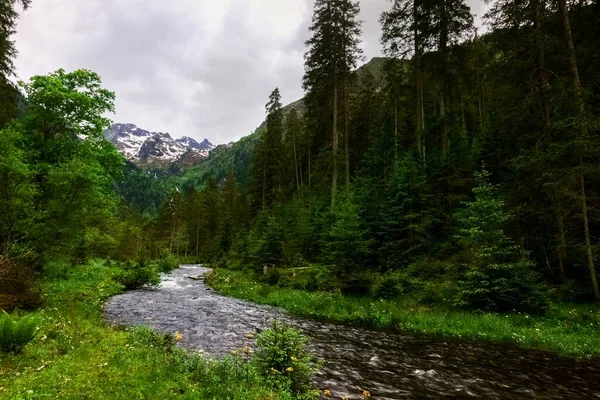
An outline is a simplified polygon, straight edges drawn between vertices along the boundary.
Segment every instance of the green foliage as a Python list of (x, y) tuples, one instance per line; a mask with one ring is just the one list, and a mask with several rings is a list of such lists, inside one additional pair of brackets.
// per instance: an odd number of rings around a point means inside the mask
[(397, 297), (406, 292), (406, 278), (402, 272), (396, 271), (389, 271), (384, 274), (373, 275), (370, 291), (370, 293), (374, 298), (392, 299)]
[(271, 329), (263, 330), (257, 338), (257, 351), (252, 361), (259, 373), (273, 383), (280, 390), (288, 390), (300, 398), (317, 398), (319, 393), (313, 390), (310, 381), (311, 375), (318, 369), (318, 365), (306, 348), (308, 340), (301, 331), (274, 319)]
[(364, 272), (364, 265), (369, 251), (370, 241), (365, 230), (354, 195), (350, 192), (340, 199), (338, 205), (332, 212), (332, 221), (325, 237), (325, 252), (324, 257), (335, 278), (343, 288), (355, 288), (360, 285)]
[(255, 272), (262, 273), (263, 266), (277, 267), (282, 265), (284, 261), (284, 240), (282, 227), (276, 217), (265, 214), (263, 217), (258, 219), (249, 236), (248, 261)]
[(132, 290), (147, 286), (150, 288), (156, 288), (160, 283), (160, 274), (157, 270), (154, 265), (142, 260), (133, 262), (129, 261), (121, 265), (122, 273), (117, 277), (117, 281), (125, 286), (126, 290)]
[(11, 37), (15, 32), (18, 17), (18, 13), (16, 8), (19, 4), (26, 10), (29, 6), (32, 0), (3, 0), (0, 4), (0, 79), (14, 74), (13, 58), (17, 55), (17, 51)]
[(161, 255), (161, 256), (157, 261), (157, 268), (159, 272), (164, 273), (168, 273), (174, 270), (174, 269), (178, 268), (179, 264), (177, 257), (168, 251), (164, 250)]
[(548, 295), (546, 287), (540, 282), (540, 277), (534, 269), (534, 263), (528, 260), (526, 256), (503, 231), (502, 226), (511, 217), (504, 211), (504, 203), (498, 196), (497, 187), (489, 183), (489, 174), (485, 169), (476, 175), (478, 186), (473, 189), (475, 200), (467, 204), (466, 209), (461, 219), (461, 237), (464, 244), (473, 252), (473, 258), (465, 273), (464, 279), (459, 282), (458, 304), (472, 308), (499, 311), (513, 310), (538, 312), (544, 310), (548, 303)]
[(2, 315), (0, 315), (0, 351), (7, 353), (7, 352), (20, 353), (28, 343), (30, 343), (35, 337), (38, 331), (39, 322), (34, 318), (23, 318), (19, 320), (13, 319), (9, 314), (2, 310)]
[(0, 171), (0, 254), (7, 253), (14, 244), (15, 239), (27, 235), (36, 215), (34, 204), (35, 197), (38, 193), (37, 187), (31, 181), (35, 171), (25, 160), (25, 152), (20, 145), (23, 140), (19, 125), (15, 123), (0, 131)]

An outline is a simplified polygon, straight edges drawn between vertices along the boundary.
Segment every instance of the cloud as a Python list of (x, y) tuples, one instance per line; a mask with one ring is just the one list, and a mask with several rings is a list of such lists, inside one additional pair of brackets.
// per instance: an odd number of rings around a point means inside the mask
[[(176, 136), (191, 136), (198, 139), (208, 138), (214, 143), (225, 143), (247, 135), (264, 120), (264, 106), (272, 89), (278, 86), (282, 91), (284, 102), (292, 102), (302, 97), (303, 54), (312, 12), (313, 0), (175, 0), (168, 2), (149, 0), (39, 0), (22, 15), (15, 40), (20, 54), (15, 63), (20, 80), (59, 69), (89, 68), (100, 74), (106, 87), (117, 94), (115, 122), (133, 122), (148, 130), (169, 132)], [(363, 46), (366, 60), (380, 55), (378, 16), (389, 6), (388, 0), (362, 0), (361, 18), (364, 22)]]

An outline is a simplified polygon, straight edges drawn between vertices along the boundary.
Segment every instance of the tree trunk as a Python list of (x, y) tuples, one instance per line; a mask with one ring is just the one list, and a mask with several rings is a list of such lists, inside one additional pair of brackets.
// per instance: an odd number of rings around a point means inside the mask
[(333, 155), (332, 176), (332, 192), (331, 201), (332, 207), (335, 203), (335, 200), (337, 188), (338, 170), (338, 152), (339, 146), (338, 123), (338, 89), (337, 76), (334, 76), (333, 103), (333, 121), (332, 144)]
[[(292, 128), (293, 151), (294, 155), (294, 164), (297, 189), (298, 194), (300, 191), (300, 186), (299, 169), (297, 152), (296, 145), (296, 127), (295, 124)], [(295, 123), (297, 121), (291, 121)]]
[(555, 208), (556, 212), (556, 218), (558, 229), (557, 242), (558, 240), (557, 252), (557, 256), (559, 264), (559, 272), (558, 283), (563, 284), (565, 280), (565, 268), (564, 263), (567, 256), (567, 251), (565, 230), (564, 225), (564, 217), (563, 213), (559, 210)]
[(199, 219), (197, 223), (196, 240), (196, 257), (199, 257), (200, 236), (200, 221)]
[[(262, 192), (262, 209), (264, 210), (266, 208), (266, 160), (263, 164), (263, 173)], [(266, 159), (266, 157), (265, 156), (265, 161)]]
[[(581, 137), (586, 137), (588, 133), (585, 118), (585, 107), (581, 83), (578, 68), (577, 61), (570, 23), (568, 10), (566, 0), (557, 0), (562, 17), (563, 27), (569, 55), (569, 66), (573, 80), (574, 92), (577, 110), (578, 122)], [(584, 228), (584, 233), (588, 265), (594, 298), (596, 303), (600, 303), (600, 297), (594, 263), (592, 247), (589, 229), (588, 210), (585, 186), (585, 179), (583, 169), (583, 158), (580, 156), (580, 187), (581, 195), (582, 217)]]
[(596, 303), (600, 303), (600, 293), (597, 280), (595, 269), (591, 242), (589, 228), (588, 213), (586, 196), (585, 187), (585, 180), (582, 173), (580, 177), (581, 182), (582, 194), (582, 212), (584, 227), (584, 231), (586, 247), (586, 251), (593, 293)]
[(344, 78), (344, 127), (345, 149), (345, 168), (346, 186), (346, 190), (348, 190), (350, 185), (350, 168), (349, 145), (349, 130), (347, 96), (347, 85), (346, 78)]
[(545, 63), (545, 53), (542, 35), (541, 20), (541, 2), (537, 1), (535, 8), (535, 12), (534, 29), (535, 29), (538, 64), (538, 87), (540, 95), (540, 99), (542, 112), (542, 133), (543, 139), (546, 144), (550, 143), (549, 131), (550, 121), (550, 111), (547, 93), (549, 85)]
[(423, 110), (422, 103), (422, 89), (420, 65), (421, 64), (420, 57), (420, 46), (418, 32), (417, 22), (419, 18), (418, 15), (418, 9), (416, 4), (413, 5), (413, 21), (414, 25), (413, 36), (415, 50), (414, 59), (416, 99), (416, 140), (417, 150), (420, 157), (423, 161), (424, 157), (423, 130), (421, 124), (423, 116), (422, 115)]
[(448, 75), (447, 54), (448, 32), (448, 24), (446, 0), (441, 1), (440, 35), (439, 44), (441, 60), (442, 86), (440, 101), (440, 115), (442, 127), (442, 152), (441, 156), (443, 164), (447, 161), (449, 149), (448, 124), (447, 117), (446, 103), (448, 99)]
[(395, 95), (394, 100), (394, 138), (395, 142), (394, 146), (394, 158), (396, 162), (398, 159), (399, 147), (398, 126), (398, 111), (397, 98)]

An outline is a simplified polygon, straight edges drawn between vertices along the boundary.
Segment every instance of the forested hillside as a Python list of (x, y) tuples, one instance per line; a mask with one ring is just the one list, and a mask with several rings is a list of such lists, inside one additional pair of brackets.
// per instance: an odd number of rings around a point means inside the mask
[[(383, 50), (388, 57), (377, 59), (357, 70), (361, 58), (359, 4), (348, 1), (322, 1), (316, 1), (306, 56), (304, 83), (306, 93), (301, 110), (283, 108), (277, 88), (268, 100), (264, 129), (236, 144), (212, 153), (210, 159), (189, 174), (191, 185), (171, 198), (166, 232), (180, 251), (197, 254), (203, 260), (262, 273), (264, 265), (281, 267), (310, 266), (311, 275), (305, 287), (387, 296), (412, 293), (432, 302), (450, 301), (454, 306), (498, 310), (543, 310), (550, 301), (599, 301), (596, 272), (598, 245), (598, 119), (600, 78), (597, 71), (600, 12), (596, 3), (495, 1), (485, 20), (491, 31), (475, 36), (473, 18), (466, 3), (394, 1), (381, 16)], [(285, 274), (273, 279), (281, 285), (290, 285)], [(260, 137), (254, 150), (248, 144)]]

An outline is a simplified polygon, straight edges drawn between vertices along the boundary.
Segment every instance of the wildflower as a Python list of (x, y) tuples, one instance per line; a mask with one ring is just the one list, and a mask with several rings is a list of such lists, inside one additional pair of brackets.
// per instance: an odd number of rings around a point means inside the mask
[(278, 373), (280, 372), (276, 369), (272, 367), (271, 370), (273, 373)]
[(371, 396), (370, 392), (366, 390), (364, 390), (362, 394), (364, 398), (370, 398)]
[(242, 350), (245, 354), (252, 354), (254, 352), (249, 346), (245, 346)]
[(254, 335), (250, 333), (249, 333), (244, 336), (248, 339), (253, 339), (254, 337)]
[(325, 389), (324, 391), (323, 389), (323, 395), (326, 396), (331, 396), (331, 391), (329, 389)]
[(293, 362), (297, 362), (299, 360), (294, 356), (292, 356), (291, 359)]
[(293, 368), (292, 367), (288, 367), (287, 369), (286, 367), (286, 372), (290, 373), (293, 372)]
[(175, 334), (175, 338), (176, 342), (178, 342), (182, 340), (183, 339), (183, 335), (180, 332), (176, 331)]
[(231, 354), (234, 355), (238, 354), (237, 353), (237, 351), (235, 350), (231, 350)]

